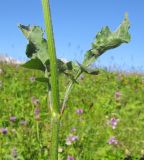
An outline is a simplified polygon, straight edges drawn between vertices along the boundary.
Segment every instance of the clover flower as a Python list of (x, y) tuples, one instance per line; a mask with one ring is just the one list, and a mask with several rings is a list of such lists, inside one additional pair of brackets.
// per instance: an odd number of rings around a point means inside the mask
[(6, 128), (1, 128), (0, 130), (2, 134), (6, 135), (8, 133), (8, 129)]
[(70, 145), (74, 142), (79, 139), (79, 137), (71, 134), (66, 138), (66, 144), (69, 145)]
[(76, 113), (80, 115), (81, 114), (83, 114), (83, 110), (84, 109), (80, 108), (76, 110)]
[(111, 139), (108, 140), (108, 144), (117, 145), (118, 144), (118, 140), (113, 136), (109, 138)]
[(112, 129), (115, 129), (119, 121), (119, 119), (117, 119), (114, 117), (112, 118), (108, 121), (108, 124), (112, 126)]
[(74, 157), (68, 155), (67, 160), (75, 160)]
[(16, 116), (11, 116), (10, 119), (10, 121), (14, 122), (15, 120), (16, 122)]

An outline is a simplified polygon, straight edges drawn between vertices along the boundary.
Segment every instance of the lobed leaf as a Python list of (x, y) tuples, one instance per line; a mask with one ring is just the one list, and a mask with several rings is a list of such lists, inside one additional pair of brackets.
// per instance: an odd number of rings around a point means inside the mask
[(92, 48), (88, 51), (86, 52), (85, 57), (83, 63), (83, 64), (88, 66), (93, 63), (96, 59), (98, 57), (108, 50), (111, 49), (115, 48), (119, 46), (123, 43), (128, 43), (130, 40), (130, 35), (128, 31), (130, 27), (130, 24), (128, 19), (128, 15), (126, 14), (125, 13), (125, 17), (123, 21), (116, 31), (115, 32), (111, 32), (109, 28), (110, 27), (105, 27), (96, 35), (96, 39), (94, 43), (92, 43)]
[(22, 32), (28, 40), (29, 42), (26, 49), (26, 54), (28, 58), (36, 58), (36, 57), (40, 59), (41, 60), (43, 64), (49, 59), (47, 44), (47, 43), (46, 39), (43, 38), (43, 34), (44, 34), (41, 28), (37, 26), (31, 26), (33, 27), (27, 26), (25, 26), (20, 24), (18, 27), (19, 27)]

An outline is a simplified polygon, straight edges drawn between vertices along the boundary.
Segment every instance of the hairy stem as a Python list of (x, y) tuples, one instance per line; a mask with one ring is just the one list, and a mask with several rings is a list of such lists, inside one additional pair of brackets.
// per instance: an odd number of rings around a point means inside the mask
[(59, 114), (60, 116), (59, 99), (59, 90), (58, 77), (57, 66), (56, 55), (55, 44), (54, 40), (52, 23), (51, 18), (50, 7), (49, 0), (42, 0), (42, 5), (44, 14), (44, 18), (46, 29), (47, 38), (48, 48), (48, 52), (50, 59), (50, 64), (51, 82), (51, 97), (52, 103), (51, 114), (51, 126), (52, 132), (51, 139), (50, 160), (58, 160), (58, 147), (59, 129), (60, 121)]

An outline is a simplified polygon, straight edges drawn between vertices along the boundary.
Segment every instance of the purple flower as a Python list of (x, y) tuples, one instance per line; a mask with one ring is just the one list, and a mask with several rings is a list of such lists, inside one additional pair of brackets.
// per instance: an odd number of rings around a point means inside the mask
[(32, 103), (37, 106), (39, 103), (39, 99), (37, 99), (33, 96), (31, 99)]
[(115, 98), (116, 100), (120, 100), (122, 95), (120, 91), (116, 91), (115, 94)]
[(41, 119), (40, 118), (40, 114), (39, 116), (40, 110), (37, 106), (34, 111), (36, 121), (37, 120)]
[(66, 144), (69, 145), (70, 145), (77, 140), (78, 140), (79, 137), (71, 134), (66, 138)]
[(6, 134), (8, 133), (8, 129), (6, 128), (1, 128), (1, 133), (5, 135)]
[(36, 109), (35, 107), (34, 113), (35, 115), (39, 115), (40, 111), (38, 107)]
[(118, 144), (118, 140), (115, 140), (117, 139), (113, 136), (111, 137), (110, 138), (108, 142), (108, 144), (117, 145)]
[(108, 125), (109, 123), (112, 127), (112, 129), (115, 129), (117, 125), (117, 124), (119, 121), (119, 119), (117, 119), (115, 117), (111, 118), (108, 122)]
[(15, 120), (16, 122), (16, 117), (15, 116), (11, 116), (10, 119), (10, 121), (14, 122)]
[(67, 160), (75, 160), (74, 157), (68, 155)]
[(28, 79), (32, 82), (35, 82), (35, 77), (31, 77)]
[(83, 109), (81, 108), (79, 109), (77, 109), (76, 112), (78, 114), (83, 114)]

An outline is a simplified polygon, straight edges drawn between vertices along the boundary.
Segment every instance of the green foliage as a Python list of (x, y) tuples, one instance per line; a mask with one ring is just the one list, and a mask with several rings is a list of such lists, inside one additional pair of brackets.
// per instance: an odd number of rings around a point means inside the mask
[[(49, 72), (47, 73), (50, 77), (50, 61), (48, 53), (47, 42), (47, 40), (43, 38), (43, 32), (41, 28), (37, 26), (30, 27), (30, 26), (19, 25), (20, 30), (21, 30), (27, 39), (28, 39), (29, 43), (27, 46), (26, 50), (26, 54), (28, 58), (32, 58), (29, 61), (22, 65), (22, 66), (26, 68), (40, 70), (45, 72)], [(79, 68), (77, 66), (77, 71), (73, 62), (71, 61), (66, 62), (60, 59), (57, 59), (58, 72), (61, 73), (65, 74), (68, 77), (74, 81), (74, 76)], [(46, 81), (42, 78), (40, 79), (36, 79), (39, 81)]]
[[(144, 119), (144, 113), (143, 109), (144, 105), (144, 75), (136, 73), (130, 74), (119, 72), (121, 73), (112, 73), (104, 71), (95, 77), (88, 74), (84, 74), (84, 79), (79, 81), (80, 85), (75, 85), (69, 98), (66, 111), (65, 111), (61, 121), (60, 139), (59, 156), (59, 160), (66, 160), (68, 155), (74, 156), (76, 160), (96, 160), (94, 159), (103, 160), (111, 160), (120, 159), (126, 157), (126, 150), (128, 150), (133, 159), (136, 157), (140, 159), (144, 145), (144, 127), (143, 123)], [(27, 160), (31, 159), (36, 160), (46, 160), (49, 155), (51, 138), (50, 140), (50, 110), (46, 107), (47, 103), (47, 85), (44, 83), (39, 83), (36, 81), (31, 81), (30, 78), (35, 77), (42, 76), (42, 72), (26, 69), (19, 66), (13, 66), (4, 64), (0, 64), (0, 68), (4, 71), (0, 75), (0, 80), (2, 83), (0, 95), (0, 128), (8, 128), (8, 134), (4, 135), (0, 132), (1, 145), (0, 158), (5, 160), (8, 157), (12, 156), (12, 152), (13, 148), (16, 148), (18, 157), (17, 159), (23, 160), (21, 159)], [(60, 79), (60, 98), (62, 99), (68, 81), (61, 74)], [(73, 145), (66, 145), (66, 138), (71, 133), (80, 137)], [(120, 120), (117, 126), (114, 130), (107, 123), (113, 116)], [(107, 144), (109, 137), (115, 136), (121, 144), (116, 146)], [(40, 118), (38, 121), (35, 117), (34, 108), (40, 107)], [(32, 103), (31, 99), (33, 96), (40, 100), (38, 106)], [(82, 108), (85, 112), (79, 116), (76, 112), (78, 108)], [(116, 99), (115, 94), (118, 90), (121, 94), (120, 99)], [(16, 116), (16, 121), (10, 121), (10, 116)], [(26, 120), (28, 124), (21, 124), (21, 120)], [(71, 132), (71, 128), (76, 128), (76, 131)], [(38, 126), (38, 132), (37, 129), (37, 124)]]
[(49, 83), (49, 79), (44, 77), (40, 78), (36, 78), (37, 81), (42, 82)]
[(126, 13), (125, 18), (121, 24), (115, 32), (111, 32), (109, 28), (110, 27), (104, 27), (101, 31), (97, 33), (95, 42), (93, 43), (92, 44), (92, 48), (88, 51), (86, 52), (83, 64), (87, 66), (88, 65), (92, 64), (96, 59), (97, 58), (105, 52), (110, 49), (111, 49), (115, 48), (119, 46), (123, 43), (128, 43), (130, 40), (130, 34), (129, 36), (128, 30), (130, 26), (129, 19), (128, 21), (128, 16)]
[(82, 71), (88, 74), (94, 75), (98, 75), (99, 74), (99, 70), (98, 69), (94, 69), (89, 67), (85, 67), (84, 65), (78, 63), (78, 64), (80, 67), (81, 71)]
[(26, 63), (21, 65), (23, 67), (30, 69), (34, 69), (38, 70), (45, 71), (45, 67), (41, 61), (37, 58), (33, 59), (32, 59), (27, 62)]
[(28, 40), (29, 41), (29, 45), (28, 43), (26, 50), (26, 55), (30, 58), (36, 58), (36, 57), (41, 60), (41, 61), (44, 65), (45, 63), (49, 58), (47, 48), (47, 44), (46, 39), (43, 38), (43, 32), (41, 28), (37, 26), (31, 26), (33, 27), (27, 26), (25, 26), (20, 24), (19, 26), (18, 26)]
[[(60, 73), (64, 73), (68, 71), (72, 71), (73, 70), (72, 61), (70, 61), (66, 62), (60, 59), (57, 59), (58, 72)], [(46, 67), (48, 72), (50, 72), (50, 60), (47, 60), (45, 64)]]
[[(92, 48), (88, 51), (86, 52), (83, 64), (78, 64), (78, 65), (71, 61), (67, 62), (65, 62), (59, 59), (57, 59), (58, 72), (64, 74), (68, 77), (74, 82), (76, 82), (75, 76), (78, 71), (84, 72), (89, 74), (96, 75), (98, 74), (98, 70), (92, 69), (88, 67), (101, 55), (108, 50), (119, 46), (123, 43), (128, 43), (130, 40), (130, 35), (128, 32), (128, 30), (130, 26), (127, 13), (126, 15), (125, 13), (125, 18), (121, 24), (115, 32), (111, 32), (109, 28), (105, 27), (96, 35), (96, 39), (94, 43), (92, 43)], [(40, 27), (36, 26), (25, 26), (20, 24), (19, 27), (20, 29), (28, 40), (29, 42), (26, 49), (26, 54), (31, 60), (25, 64), (23, 66), (27, 68), (34, 69), (38, 69), (44, 71), (50, 72), (50, 62), (48, 52), (47, 44), (47, 40), (43, 38), (43, 33), (44, 33)], [(37, 63), (36, 65), (36, 61), (38, 61)]]

